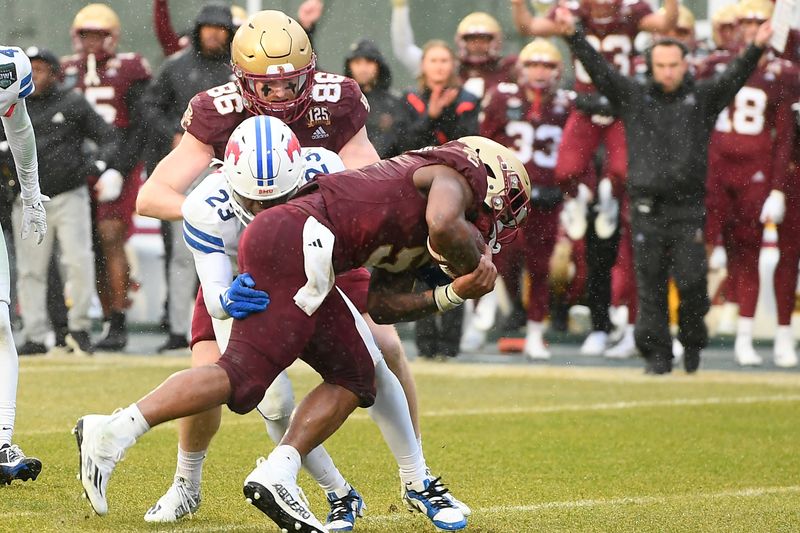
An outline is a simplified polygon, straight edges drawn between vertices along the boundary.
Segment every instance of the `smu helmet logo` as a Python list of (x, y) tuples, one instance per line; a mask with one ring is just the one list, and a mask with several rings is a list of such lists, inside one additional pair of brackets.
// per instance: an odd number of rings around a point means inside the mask
[(224, 156), (224, 160), (228, 160), (229, 156), (233, 155), (233, 164), (238, 164), (241, 154), (241, 149), (238, 143), (235, 139), (230, 139), (227, 144)]
[(287, 148), (287, 152), (291, 161), (294, 163), (295, 159), (295, 154), (300, 155), (301, 151), (301, 147), (299, 141), (296, 136), (292, 132)]

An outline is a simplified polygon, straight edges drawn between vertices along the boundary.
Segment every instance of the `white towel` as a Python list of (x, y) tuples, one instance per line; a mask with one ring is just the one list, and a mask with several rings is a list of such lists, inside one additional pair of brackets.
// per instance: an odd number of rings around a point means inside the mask
[(332, 255), (335, 238), (332, 232), (313, 217), (309, 217), (304, 225), (303, 236), (304, 267), (307, 279), (306, 284), (298, 290), (294, 297), (295, 302), (309, 317), (317, 310), (334, 286), (335, 275), (332, 263)]

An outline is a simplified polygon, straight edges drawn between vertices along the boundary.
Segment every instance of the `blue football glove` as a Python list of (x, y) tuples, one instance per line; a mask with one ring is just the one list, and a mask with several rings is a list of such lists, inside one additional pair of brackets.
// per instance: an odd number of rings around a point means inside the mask
[(244, 273), (238, 275), (233, 281), (229, 289), (224, 292), (220, 297), (220, 301), (223, 308), (232, 318), (240, 320), (245, 318), (253, 313), (264, 311), (270, 302), (269, 296), (266, 292), (253, 289), (255, 282), (249, 273)]

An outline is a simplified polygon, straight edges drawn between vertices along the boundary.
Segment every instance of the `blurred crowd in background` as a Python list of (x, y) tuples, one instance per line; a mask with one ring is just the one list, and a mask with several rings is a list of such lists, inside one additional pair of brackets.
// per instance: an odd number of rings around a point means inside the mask
[[(581, 355), (624, 359), (637, 355), (634, 333), (637, 303), (626, 180), (627, 164), (624, 129), (615, 109), (597, 92), (579, 63), (574, 64), (553, 29), (552, 4), (509, 0), (506, 6), (516, 27), (502, 27), (497, 12), (458, 13), (457, 33), (417, 44), (410, 9), (423, 9), (421, 3), (391, 0), (391, 33), (381, 42), (358, 38), (358, 28), (352, 28), (353, 43), (342, 65), (325, 64), (327, 70), (353, 77), (370, 103), (368, 134), (381, 158), (477, 133), (514, 149), (531, 176), (533, 208), (522, 236), (494, 258), (503, 281), (488, 298), (414, 324), (418, 355), (436, 359), (484, 349), (487, 343), (506, 336), (513, 342), (501, 343), (533, 360), (548, 360), (547, 331), (582, 333)], [(128, 342), (130, 295), (150, 284), (167, 284), (160, 323), (165, 338), (159, 352), (186, 350), (197, 280), (191, 255), (184, 245), (179, 222), (164, 222), (157, 231), (165, 253), (163, 280), (131, 276), (131, 235), (152, 232), (153, 224), (134, 224), (136, 195), (141, 182), (182, 137), (181, 118), (193, 94), (233, 80), (229, 49), (234, 32), (248, 17), (243, 7), (198, 2), (196, 20), (191, 28), (174, 28), (168, 0), (152, 0), (153, 33), (166, 59), (154, 73), (144, 58), (119, 42), (123, 22), (107, 4), (90, 4), (75, 14), (70, 34), (75, 55), (59, 58), (50, 50), (64, 35), (28, 48), (37, 92), (28, 99), (38, 145), (42, 193), (51, 197), (46, 207), (51, 230), (41, 247), (18, 238), (19, 200), (8, 145), (0, 142), (1, 212), (7, 240), (15, 250), (18, 354), (27, 356), (65, 348), (66, 332), (77, 332), (84, 351), (124, 351)], [(800, 261), (800, 148), (797, 138), (800, 85), (800, 37), (791, 29), (784, 51), (770, 51), (732, 103), (719, 115), (709, 148), (705, 235), (709, 261), (709, 296), (716, 305), (713, 331), (735, 335), (734, 357), (741, 366), (756, 366), (764, 363), (753, 342), (760, 283), (772, 290), (777, 324), (769, 325), (775, 366), (792, 368), (798, 364), (791, 325)], [(751, 41), (759, 24), (773, 15), (771, 0), (742, 0), (711, 13), (711, 40), (698, 39), (694, 13), (674, 0), (657, 9), (645, 0), (584, 0), (566, 3), (582, 21), (588, 40), (625, 75), (647, 77), (644, 49), (655, 37), (673, 37), (688, 49), (692, 75), (699, 79), (718, 74)], [(329, 9), (347, 9), (344, 5), (305, 0), (295, 16), (314, 42)], [(389, 54), (418, 82), (409, 88), (394, 85)], [(504, 55), (504, 38), (515, 31), (528, 39), (518, 54)], [(675, 286), (670, 287), (669, 304), (674, 316), (681, 303)], [(102, 320), (103, 332), (93, 332), (94, 319)], [(683, 348), (676, 339), (672, 351), (678, 358)]]

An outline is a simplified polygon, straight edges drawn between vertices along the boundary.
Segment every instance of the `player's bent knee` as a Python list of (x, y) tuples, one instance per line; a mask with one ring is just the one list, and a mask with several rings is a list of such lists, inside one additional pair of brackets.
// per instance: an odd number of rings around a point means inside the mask
[(368, 323), (372, 334), (377, 345), (385, 358), (391, 361), (395, 361), (404, 357), (404, 350), (400, 339), (394, 326), (392, 325), (380, 325), (373, 322), (369, 319)]
[(291, 382), (284, 370), (267, 389), (263, 398), (257, 407), (258, 410), (263, 417), (268, 420), (278, 420), (290, 417), (295, 407), (294, 396)]

